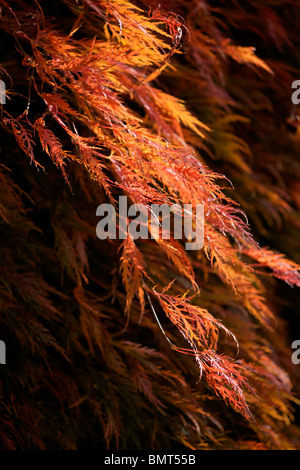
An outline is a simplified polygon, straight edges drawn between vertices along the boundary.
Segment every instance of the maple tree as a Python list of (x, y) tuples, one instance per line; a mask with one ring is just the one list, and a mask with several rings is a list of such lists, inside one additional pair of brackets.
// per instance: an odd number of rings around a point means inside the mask
[[(6, 83), (6, 103), (1, 106), (0, 229), (1, 248), (0, 295), (1, 338), (8, 346), (8, 365), (1, 367), (1, 406), (0, 441), (2, 449), (75, 449), (79, 448), (162, 449), (179, 447), (195, 449), (299, 449), (300, 435), (295, 416), (300, 373), (291, 361), (289, 325), (298, 320), (291, 286), (300, 286), (298, 243), (299, 215), (299, 128), (294, 109), (291, 115), (290, 87), (299, 70), (299, 36), (296, 29), (299, 7), (295, 1), (250, 0), (245, 6), (235, 1), (141, 1), (113, 0), (1, 1), (1, 78)], [(154, 237), (148, 240), (98, 240), (96, 236), (96, 208), (105, 201), (115, 204), (121, 194), (151, 210), (151, 204), (204, 204), (205, 228), (203, 249), (189, 253), (179, 240)]]

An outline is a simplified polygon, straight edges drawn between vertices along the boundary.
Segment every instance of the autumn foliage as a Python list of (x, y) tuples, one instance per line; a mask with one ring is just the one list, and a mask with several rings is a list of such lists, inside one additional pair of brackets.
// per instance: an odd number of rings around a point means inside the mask
[[(300, 386), (299, 368), (291, 362), (291, 341), (297, 339), (297, 291), (293, 286), (300, 287), (299, 244), (299, 131), (297, 113), (290, 100), (292, 81), (300, 77), (299, 8), (295, 0), (207, 1), (198, 0), (142, 1), (112, 0), (0, 1), (1, 55), (0, 74), (7, 87), (6, 103), (1, 106), (0, 219), (0, 338), (7, 344), (7, 366), (1, 365), (0, 391), (1, 397), (0, 445), (2, 449), (173, 449), (300, 449), (300, 434), (296, 419)], [(151, 211), (151, 204), (204, 204), (205, 226), (204, 249), (187, 252), (181, 240), (156, 238), (146, 240), (103, 240), (96, 239), (96, 206), (107, 201), (117, 206), (118, 195), (126, 195), (132, 203), (142, 203)]]

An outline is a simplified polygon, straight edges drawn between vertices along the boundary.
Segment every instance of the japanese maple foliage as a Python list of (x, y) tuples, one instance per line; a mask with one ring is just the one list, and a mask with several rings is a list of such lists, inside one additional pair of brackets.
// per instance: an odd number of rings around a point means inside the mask
[[(300, 286), (297, 232), (299, 228), (299, 134), (295, 112), (290, 120), (290, 86), (299, 69), (298, 5), (295, 1), (250, 0), (245, 7), (233, 0), (224, 2), (175, 0), (130, 2), (125, 0), (0, 1), (1, 55), (0, 74), (6, 85), (6, 102), (1, 108), (0, 223), (0, 337), (7, 345), (8, 359), (0, 379), (1, 404), (0, 439), (2, 449), (79, 449), (84, 448), (161, 449), (181, 447), (195, 449), (299, 449), (300, 433), (294, 420), (300, 374), (291, 361), (289, 318), (285, 312), (292, 311), (291, 325), (297, 316), (289, 296), (291, 286)], [(126, 195), (132, 203), (144, 204), (150, 214), (152, 204), (204, 204), (204, 245), (202, 250), (186, 251), (182, 241), (154, 236), (148, 240), (99, 240), (96, 236), (96, 207), (107, 201), (117, 206), (118, 195)]]

